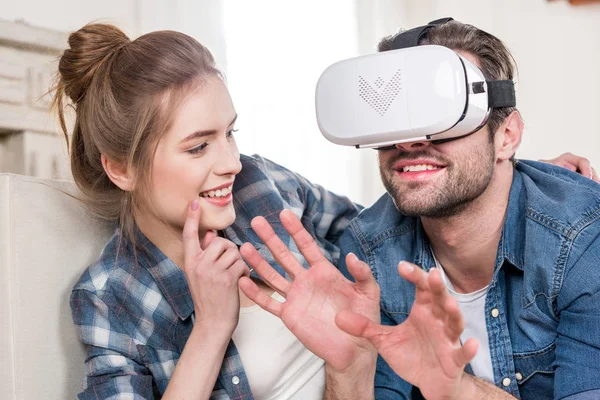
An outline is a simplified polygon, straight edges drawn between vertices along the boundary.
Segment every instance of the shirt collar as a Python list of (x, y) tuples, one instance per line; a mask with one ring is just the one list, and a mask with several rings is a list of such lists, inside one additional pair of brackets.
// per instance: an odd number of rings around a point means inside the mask
[(185, 320), (191, 315), (194, 310), (193, 302), (184, 272), (169, 258), (159, 249), (140, 231), (136, 229), (137, 258), (137, 262), (150, 273), (167, 301), (181, 320)]
[(514, 168), (513, 173), (513, 179), (510, 191), (508, 204), (499, 249), (502, 253), (502, 257), (522, 272), (524, 264), (526, 226), (527, 202), (526, 194), (523, 189), (523, 180), (518, 171)]

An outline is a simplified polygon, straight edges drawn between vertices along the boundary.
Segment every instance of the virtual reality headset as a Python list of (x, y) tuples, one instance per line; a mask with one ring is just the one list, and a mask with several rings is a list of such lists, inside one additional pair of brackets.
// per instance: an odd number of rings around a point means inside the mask
[(514, 84), (511, 80), (487, 81), (478, 67), (451, 49), (435, 45), (417, 45), (430, 28), (448, 22), (452, 17), (431, 22), (426, 26), (415, 28), (397, 35), (393, 42), (393, 50), (349, 59), (333, 64), (324, 71), (319, 79), (316, 90), (316, 112), (318, 125), (323, 135), (330, 141), (337, 144), (368, 148), (386, 149), (400, 143), (419, 141), (431, 141), (439, 143), (463, 137), (475, 132), (485, 125), (492, 109), (499, 107), (512, 107), (516, 106)]

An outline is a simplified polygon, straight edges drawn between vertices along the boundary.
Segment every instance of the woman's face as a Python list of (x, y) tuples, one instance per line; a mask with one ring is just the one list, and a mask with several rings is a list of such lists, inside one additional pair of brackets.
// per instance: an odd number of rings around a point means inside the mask
[(145, 207), (145, 216), (160, 222), (165, 222), (177, 231), (182, 229), (190, 202), (198, 200), (201, 213), (200, 226), (201, 231), (222, 229), (232, 224), (235, 218), (231, 191), (235, 177), (241, 170), (240, 157), (233, 134), (236, 113), (228, 91), (222, 80), (217, 77), (210, 77), (202, 81), (197, 90), (187, 97), (176, 113), (172, 125), (159, 141), (152, 168), (152, 178), (150, 187), (152, 207)]

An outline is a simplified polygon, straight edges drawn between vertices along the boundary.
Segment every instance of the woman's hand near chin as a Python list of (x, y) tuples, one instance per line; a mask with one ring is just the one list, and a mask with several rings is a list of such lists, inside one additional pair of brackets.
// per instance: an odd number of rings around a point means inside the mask
[(213, 230), (207, 233), (201, 243), (198, 234), (200, 215), (197, 199), (190, 204), (183, 232), (184, 258), (184, 270), (194, 305), (195, 321), (194, 326), (176, 366), (175, 370), (162, 399), (208, 399), (212, 392), (232, 334), (238, 323), (240, 303), (238, 281), (241, 276), (250, 272), (242, 259), (235, 244), (223, 238), (217, 237)]
[(228, 240), (217, 236), (214, 231), (208, 231), (201, 243), (198, 235), (200, 216), (200, 209), (196, 200), (190, 206), (183, 232), (184, 258), (184, 270), (194, 305), (195, 319), (195, 325), (210, 327), (211, 331), (218, 331), (231, 336), (238, 322), (240, 303), (238, 281), (241, 276), (249, 274), (249, 269), (242, 259), (236, 245)]

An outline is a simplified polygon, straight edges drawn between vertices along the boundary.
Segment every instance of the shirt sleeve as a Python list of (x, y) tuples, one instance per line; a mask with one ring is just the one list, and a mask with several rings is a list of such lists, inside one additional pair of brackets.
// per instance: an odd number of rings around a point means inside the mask
[[(259, 156), (253, 156), (259, 164), (262, 171), (276, 188), (277, 195), (281, 197), (285, 207), (293, 210), (300, 218), (305, 227), (317, 241), (320, 247), (333, 263), (337, 264), (340, 254), (338, 242), (341, 236), (349, 225), (351, 220), (356, 217), (363, 207), (354, 203), (346, 197), (335, 194), (278, 164)], [(272, 224), (277, 223), (276, 218), (269, 219), (269, 212), (257, 215), (264, 215)]]
[(598, 398), (600, 391), (600, 325), (600, 235), (596, 234), (595, 238), (566, 274), (556, 304), (560, 318), (557, 329), (554, 389), (556, 399), (579, 399)]
[(340, 250), (338, 245), (338, 241), (349, 225), (352, 220), (357, 216), (362, 207), (352, 202), (346, 197), (337, 195), (325, 189), (319, 185), (313, 184), (299, 175), (298, 180), (304, 188), (306, 195), (305, 208), (303, 216), (306, 221), (313, 227), (317, 239), (322, 245), (331, 255), (333, 264), (337, 264), (340, 256)]
[(154, 398), (152, 377), (144, 366), (133, 339), (123, 328), (114, 310), (95, 294), (86, 290), (73, 290), (70, 301), (73, 320), (79, 332), (80, 338), (86, 347), (87, 355), (85, 363), (85, 371), (84, 391), (77, 396), (82, 400), (93, 399), (120, 399), (149, 400)]

